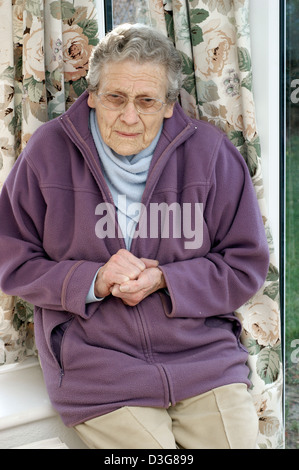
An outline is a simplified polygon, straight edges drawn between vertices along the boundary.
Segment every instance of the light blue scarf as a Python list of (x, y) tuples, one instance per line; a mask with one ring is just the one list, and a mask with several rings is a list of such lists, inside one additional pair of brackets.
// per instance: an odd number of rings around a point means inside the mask
[(135, 229), (137, 223), (136, 218), (136, 207), (131, 206), (134, 203), (140, 203), (146, 182), (149, 168), (153, 154), (160, 137), (162, 131), (163, 125), (155, 138), (148, 147), (136, 155), (126, 156), (119, 155), (104, 143), (97, 123), (96, 114), (94, 108), (90, 112), (90, 128), (99, 156), (105, 178), (112, 195), (118, 216), (118, 221), (121, 229), (124, 236), (127, 249), (130, 249), (132, 239)]

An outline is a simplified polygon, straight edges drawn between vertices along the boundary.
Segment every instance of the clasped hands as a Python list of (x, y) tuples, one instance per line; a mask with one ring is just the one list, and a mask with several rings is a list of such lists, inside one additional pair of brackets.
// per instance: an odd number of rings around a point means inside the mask
[(97, 297), (105, 297), (111, 294), (116, 297), (119, 297), (126, 305), (135, 306), (146, 297), (157, 290), (166, 287), (165, 279), (162, 272), (158, 266), (159, 262), (156, 260), (135, 257), (132, 253), (125, 249), (120, 249), (117, 253), (113, 255), (105, 265), (100, 269), (95, 282), (95, 286), (94, 290)]

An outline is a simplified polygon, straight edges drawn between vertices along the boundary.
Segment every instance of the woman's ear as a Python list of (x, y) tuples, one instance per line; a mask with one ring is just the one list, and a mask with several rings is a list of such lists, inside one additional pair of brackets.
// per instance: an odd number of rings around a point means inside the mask
[(87, 103), (90, 108), (94, 108), (96, 107), (95, 102), (96, 100), (93, 93), (89, 93), (88, 100), (87, 98)]
[(174, 108), (174, 103), (170, 104), (167, 104), (164, 116), (165, 118), (169, 118), (172, 117)]

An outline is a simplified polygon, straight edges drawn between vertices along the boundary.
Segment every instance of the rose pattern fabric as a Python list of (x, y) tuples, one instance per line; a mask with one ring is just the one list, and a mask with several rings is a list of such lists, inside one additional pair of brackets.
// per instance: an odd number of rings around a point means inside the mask
[(84, 34), (83, 30), (79, 25), (72, 28), (64, 25), (63, 34), (64, 41), (63, 52), (63, 59), (65, 66), (64, 74), (66, 81), (77, 81), (87, 74), (89, 57), (93, 46), (89, 44), (88, 39)]
[[(27, 143), (33, 132), (44, 122), (58, 116), (66, 110), (86, 88), (86, 75), (90, 53), (97, 41), (98, 24), (95, 6), (93, 0), (25, 0), (0, 0), (0, 40), (1, 44), (0, 67), (0, 190), (16, 159)], [(8, 296), (0, 291), (0, 364), (8, 364), (20, 361), (27, 356), (36, 353), (33, 329), (33, 306), (18, 298)]]
[(251, 391), (259, 417), (259, 428), (258, 447), (263, 448), (279, 448), (284, 446), (282, 411), (282, 398), (283, 382), (281, 348), (281, 331), (279, 293), (279, 276), (264, 196), (261, 162), (262, 154), (256, 123), (254, 101), (252, 90), (252, 76), (249, 20), (249, 0), (149, 0), (150, 23), (170, 37), (181, 54), (183, 62), (184, 83), (180, 95), (181, 104), (186, 112), (193, 117), (209, 121), (223, 130), (242, 154), (247, 163), (256, 192), (264, 222), (269, 244), (271, 262), (267, 279), (264, 285), (257, 294), (236, 312), (242, 323), (243, 329), (241, 340), (248, 350), (252, 385)]
[(231, 63), (236, 59), (233, 57), (234, 51), (235, 39), (235, 34), (233, 26), (228, 24), (221, 17), (207, 22), (202, 26), (201, 31), (203, 41), (198, 44), (198, 54), (202, 55), (204, 58), (200, 67), (196, 67), (197, 74), (206, 80), (209, 77), (222, 77), (224, 69), (227, 63)]

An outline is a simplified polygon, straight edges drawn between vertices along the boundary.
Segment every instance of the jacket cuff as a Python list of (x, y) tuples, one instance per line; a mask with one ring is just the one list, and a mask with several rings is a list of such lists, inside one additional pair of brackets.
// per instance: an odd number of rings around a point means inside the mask
[(85, 302), (86, 304), (94, 302), (96, 302), (100, 301), (104, 299), (104, 297), (100, 298), (96, 297), (94, 293), (95, 282), (99, 271), (101, 269), (98, 269), (94, 277), (88, 293)]
[(63, 309), (69, 312), (79, 315), (84, 318), (87, 318), (86, 300), (90, 287), (97, 272), (102, 265), (98, 263), (86, 261), (79, 261), (72, 266), (65, 279), (63, 284), (61, 297), (61, 301)]
[(166, 283), (166, 288), (162, 290), (167, 296), (169, 300), (168, 305), (169, 303), (169, 308), (164, 308), (165, 314), (168, 317), (175, 317), (175, 310), (176, 312), (175, 305), (175, 300), (174, 295), (169, 278), (168, 274), (169, 274), (167, 267), (159, 265), (159, 270), (160, 268), (162, 272)]

